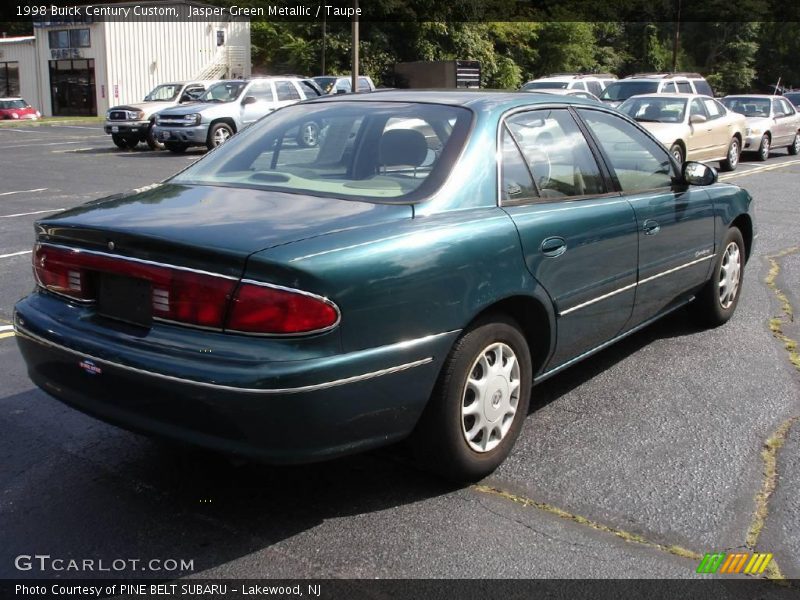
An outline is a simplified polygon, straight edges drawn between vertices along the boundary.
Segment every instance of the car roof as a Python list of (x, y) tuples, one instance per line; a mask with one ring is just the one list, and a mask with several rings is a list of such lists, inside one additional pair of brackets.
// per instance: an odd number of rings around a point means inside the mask
[(657, 93), (639, 94), (630, 97), (633, 98), (671, 98), (686, 99), (699, 97), (700, 98), (705, 98), (714, 99), (709, 96), (704, 94), (684, 93), (671, 93)]
[(769, 99), (778, 98), (782, 97), (777, 95), (763, 94), (729, 94), (723, 98), (742, 98), (763, 99)]
[(407, 90), (386, 89), (360, 94), (330, 95), (309, 101), (311, 102), (404, 102), (437, 104), (466, 107), (478, 111), (502, 111), (523, 106), (540, 104), (544, 105), (556, 103), (581, 105), (597, 107), (597, 103), (591, 100), (573, 96), (561, 96), (533, 91), (514, 91), (474, 89), (452, 90)]

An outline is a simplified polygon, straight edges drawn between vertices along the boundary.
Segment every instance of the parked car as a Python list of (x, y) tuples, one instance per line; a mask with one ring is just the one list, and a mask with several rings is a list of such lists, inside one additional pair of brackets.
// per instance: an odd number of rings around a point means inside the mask
[(800, 108), (800, 91), (788, 91), (783, 93), (783, 97), (787, 99), (791, 104), (797, 108)]
[[(307, 80), (283, 77), (266, 77), (247, 80), (225, 80), (210, 86), (204, 95), (199, 98), (198, 103), (183, 107), (176, 107), (159, 112), (156, 116), (157, 138), (172, 152), (181, 153), (191, 146), (205, 146), (209, 149), (213, 149), (247, 126), (276, 109), (313, 97), (319, 97), (319, 87)], [(314, 146), (319, 142), (320, 124), (310, 118), (297, 133), (297, 142), (307, 146)]]
[[(507, 456), (527, 416), (531, 387), (685, 304), (705, 325), (721, 325), (734, 313), (755, 234), (749, 193), (731, 184), (715, 185), (717, 171), (699, 162), (678, 163), (646, 130), (620, 112), (578, 98), (502, 92), (388, 91), (377, 94), (329, 96), (279, 110), (163, 183), (90, 203), (38, 221), (33, 258), (37, 289), (16, 304), (13, 323), (30, 378), (47, 393), (76, 408), (123, 427), (274, 462), (314, 461), (408, 439), (424, 464), (450, 478), (468, 480), (486, 476)], [(296, 130), (310, 118), (327, 122), (328, 133), (315, 150), (295, 145)]]
[(721, 102), (729, 109), (744, 116), (746, 120), (746, 136), (744, 142), (744, 151), (755, 152), (758, 160), (766, 161), (772, 148), (787, 147), (789, 154), (796, 155), (800, 152), (800, 115), (790, 101), (783, 97), (764, 95), (738, 95), (724, 97)]
[(615, 76), (608, 74), (574, 74), (564, 73), (535, 79), (524, 84), (521, 89), (524, 91), (537, 91), (545, 89), (558, 89), (587, 91), (596, 96), (600, 94), (605, 87), (617, 79)]
[(738, 167), (746, 126), (745, 118), (731, 111), (714, 99), (703, 95), (672, 94), (632, 96), (618, 107), (620, 111), (635, 119), (658, 139), (673, 155), (678, 163), (688, 160), (710, 162), (719, 161), (722, 170), (731, 171)]
[[(312, 78), (322, 89), (324, 94), (342, 94), (352, 92), (352, 81), (350, 76), (332, 76), (326, 75), (324, 76), (317, 76)], [(358, 76), (358, 92), (367, 92), (374, 91), (376, 87), (370, 77), (366, 76)]]
[(571, 96), (591, 100), (600, 104), (601, 102), (598, 97), (589, 92), (578, 89), (569, 89), (535, 88), (535, 89), (524, 90), (528, 92)]
[(41, 113), (30, 105), (27, 101), (19, 97), (9, 97), (7, 98), (0, 98), (0, 120), (36, 120), (41, 117)]
[(149, 93), (145, 97), (143, 102), (111, 107), (106, 113), (106, 120), (104, 126), (105, 133), (110, 134), (115, 145), (120, 148), (134, 148), (141, 142), (146, 142), (152, 150), (163, 149), (163, 145), (156, 139), (153, 127), (155, 119), (155, 114), (159, 111), (169, 107), (195, 102), (206, 90), (212, 82), (208, 81), (194, 81), (190, 82), (175, 82), (158, 85)]
[(702, 75), (695, 73), (642, 73), (627, 77), (611, 84), (603, 90), (599, 97), (604, 102), (615, 107), (632, 96), (637, 95), (672, 93), (691, 94), (698, 94), (713, 97), (713, 90)]

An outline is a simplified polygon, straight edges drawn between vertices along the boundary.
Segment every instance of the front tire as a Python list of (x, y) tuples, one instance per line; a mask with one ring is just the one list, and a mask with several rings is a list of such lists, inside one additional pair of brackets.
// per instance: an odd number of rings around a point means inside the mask
[(788, 153), (791, 155), (797, 155), (800, 151), (800, 133), (796, 133), (793, 140), (792, 144), (788, 148)]
[(319, 144), (320, 138), (320, 127), (315, 121), (309, 121), (304, 123), (299, 127), (299, 131), (296, 140), (299, 146), (309, 148), (315, 147)]
[(528, 411), (532, 381), (532, 363), (528, 345), (517, 324), (507, 317), (496, 315), (480, 321), (468, 329), (455, 344), (444, 364), (432, 396), (411, 438), (412, 446), (419, 463), (430, 468), (446, 478), (460, 482), (477, 480), (492, 473), (508, 455), (519, 434)]
[(726, 160), (720, 161), (720, 167), (722, 171), (734, 171), (737, 167), (739, 162), (741, 151), (741, 145), (739, 140), (737, 137), (733, 137), (730, 142), (726, 156)]
[(122, 136), (117, 134), (112, 134), (112, 141), (117, 147), (121, 149), (125, 149), (128, 147), (126, 139)]
[(206, 145), (209, 150), (211, 150), (223, 144), (228, 139), (234, 135), (234, 132), (231, 126), (225, 123), (217, 123), (211, 127), (209, 131)]
[(770, 148), (770, 139), (768, 135), (764, 134), (761, 139), (759, 147), (757, 151), (757, 157), (759, 161), (764, 161), (768, 160), (769, 156)]
[(715, 262), (711, 277), (691, 305), (696, 320), (702, 325), (708, 327), (716, 327), (725, 323), (731, 318), (738, 304), (744, 272), (745, 260), (745, 247), (740, 230), (732, 226), (728, 231), (721, 246), (721, 250)]
[(670, 150), (670, 154), (674, 157), (680, 166), (682, 166), (685, 158), (681, 144), (676, 143), (671, 146)]
[(155, 136), (155, 130), (154, 123), (151, 123), (147, 129), (146, 138), (146, 142), (148, 146), (151, 150), (162, 150), (165, 148), (164, 144), (158, 141)]
[(164, 145), (167, 150), (174, 153), (180, 154), (185, 152), (188, 148), (188, 144), (175, 142), (165, 142)]

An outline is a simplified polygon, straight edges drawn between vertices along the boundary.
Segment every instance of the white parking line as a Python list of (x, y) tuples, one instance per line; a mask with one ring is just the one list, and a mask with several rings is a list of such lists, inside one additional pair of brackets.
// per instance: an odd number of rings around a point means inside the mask
[(0, 325), (0, 332), (12, 331), (13, 329), (13, 325)]
[(70, 128), (85, 129), (94, 130), (96, 131), (102, 128), (98, 127), (78, 126), (63, 125), (57, 126), (55, 125), (51, 127), (58, 128)]
[(800, 164), (800, 159), (785, 161), (777, 164), (754, 167), (746, 172), (728, 174), (718, 177), (720, 181), (749, 175), (766, 171), (774, 170), (793, 165)]
[(81, 141), (65, 141), (63, 142), (52, 142), (46, 143), (26, 144), (6, 146), (3, 146), (4, 149), (9, 148), (39, 147), (43, 147), (47, 146), (72, 144), (86, 143)]
[(63, 210), (66, 210), (63, 208), (54, 208), (56, 209), (42, 210), (23, 213), (19, 213), (6, 215), (0, 215), (0, 218), (10, 218), (26, 216), (47, 213), (51, 213)]
[(96, 148), (92, 147), (82, 147), (84, 148), (79, 148), (63, 150), (59, 150), (51, 151), (51, 153), (74, 153), (89, 150), (93, 150)]
[(35, 133), (38, 131), (35, 129), (30, 129), (10, 128), (0, 128), (0, 131), (8, 131), (18, 133)]
[(4, 196), (22, 193), (29, 193), (36, 192), (45, 191), (49, 188), (36, 188), (38, 189), (25, 190), (6, 192), (0, 193), (0, 196)]
[(0, 255), (0, 259), (14, 257), (28, 254), (32, 253), (32, 250), (27, 250), (25, 251), (20, 251), (12, 253)]

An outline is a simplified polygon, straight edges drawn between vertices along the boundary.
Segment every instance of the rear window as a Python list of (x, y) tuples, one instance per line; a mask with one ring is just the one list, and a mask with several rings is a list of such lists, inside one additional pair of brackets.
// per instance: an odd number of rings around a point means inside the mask
[(788, 93), (784, 94), (784, 97), (795, 106), (800, 106), (800, 92), (796, 93)]
[(702, 79), (700, 80), (693, 80), (693, 82), (698, 94), (707, 96), (712, 97), (714, 96), (713, 90), (706, 80)]
[(770, 98), (756, 98), (744, 96), (745, 97), (727, 97), (722, 99), (722, 103), (730, 110), (748, 117), (770, 117)]
[[(363, 200), (408, 202), (420, 200), (435, 191), (443, 182), (466, 140), (472, 118), (472, 112), (462, 107), (428, 104), (378, 102), (337, 102), (291, 106), (276, 112), (247, 129), (172, 179), (172, 183), (218, 185), (275, 190)], [(310, 128), (318, 132), (312, 143), (302, 134)]]
[(618, 81), (605, 88), (600, 96), (600, 100), (617, 101), (625, 100), (632, 96), (637, 95), (653, 93), (658, 91), (659, 82), (639, 81)]
[(28, 107), (27, 103), (23, 100), (0, 100), (0, 109), (23, 109)]

